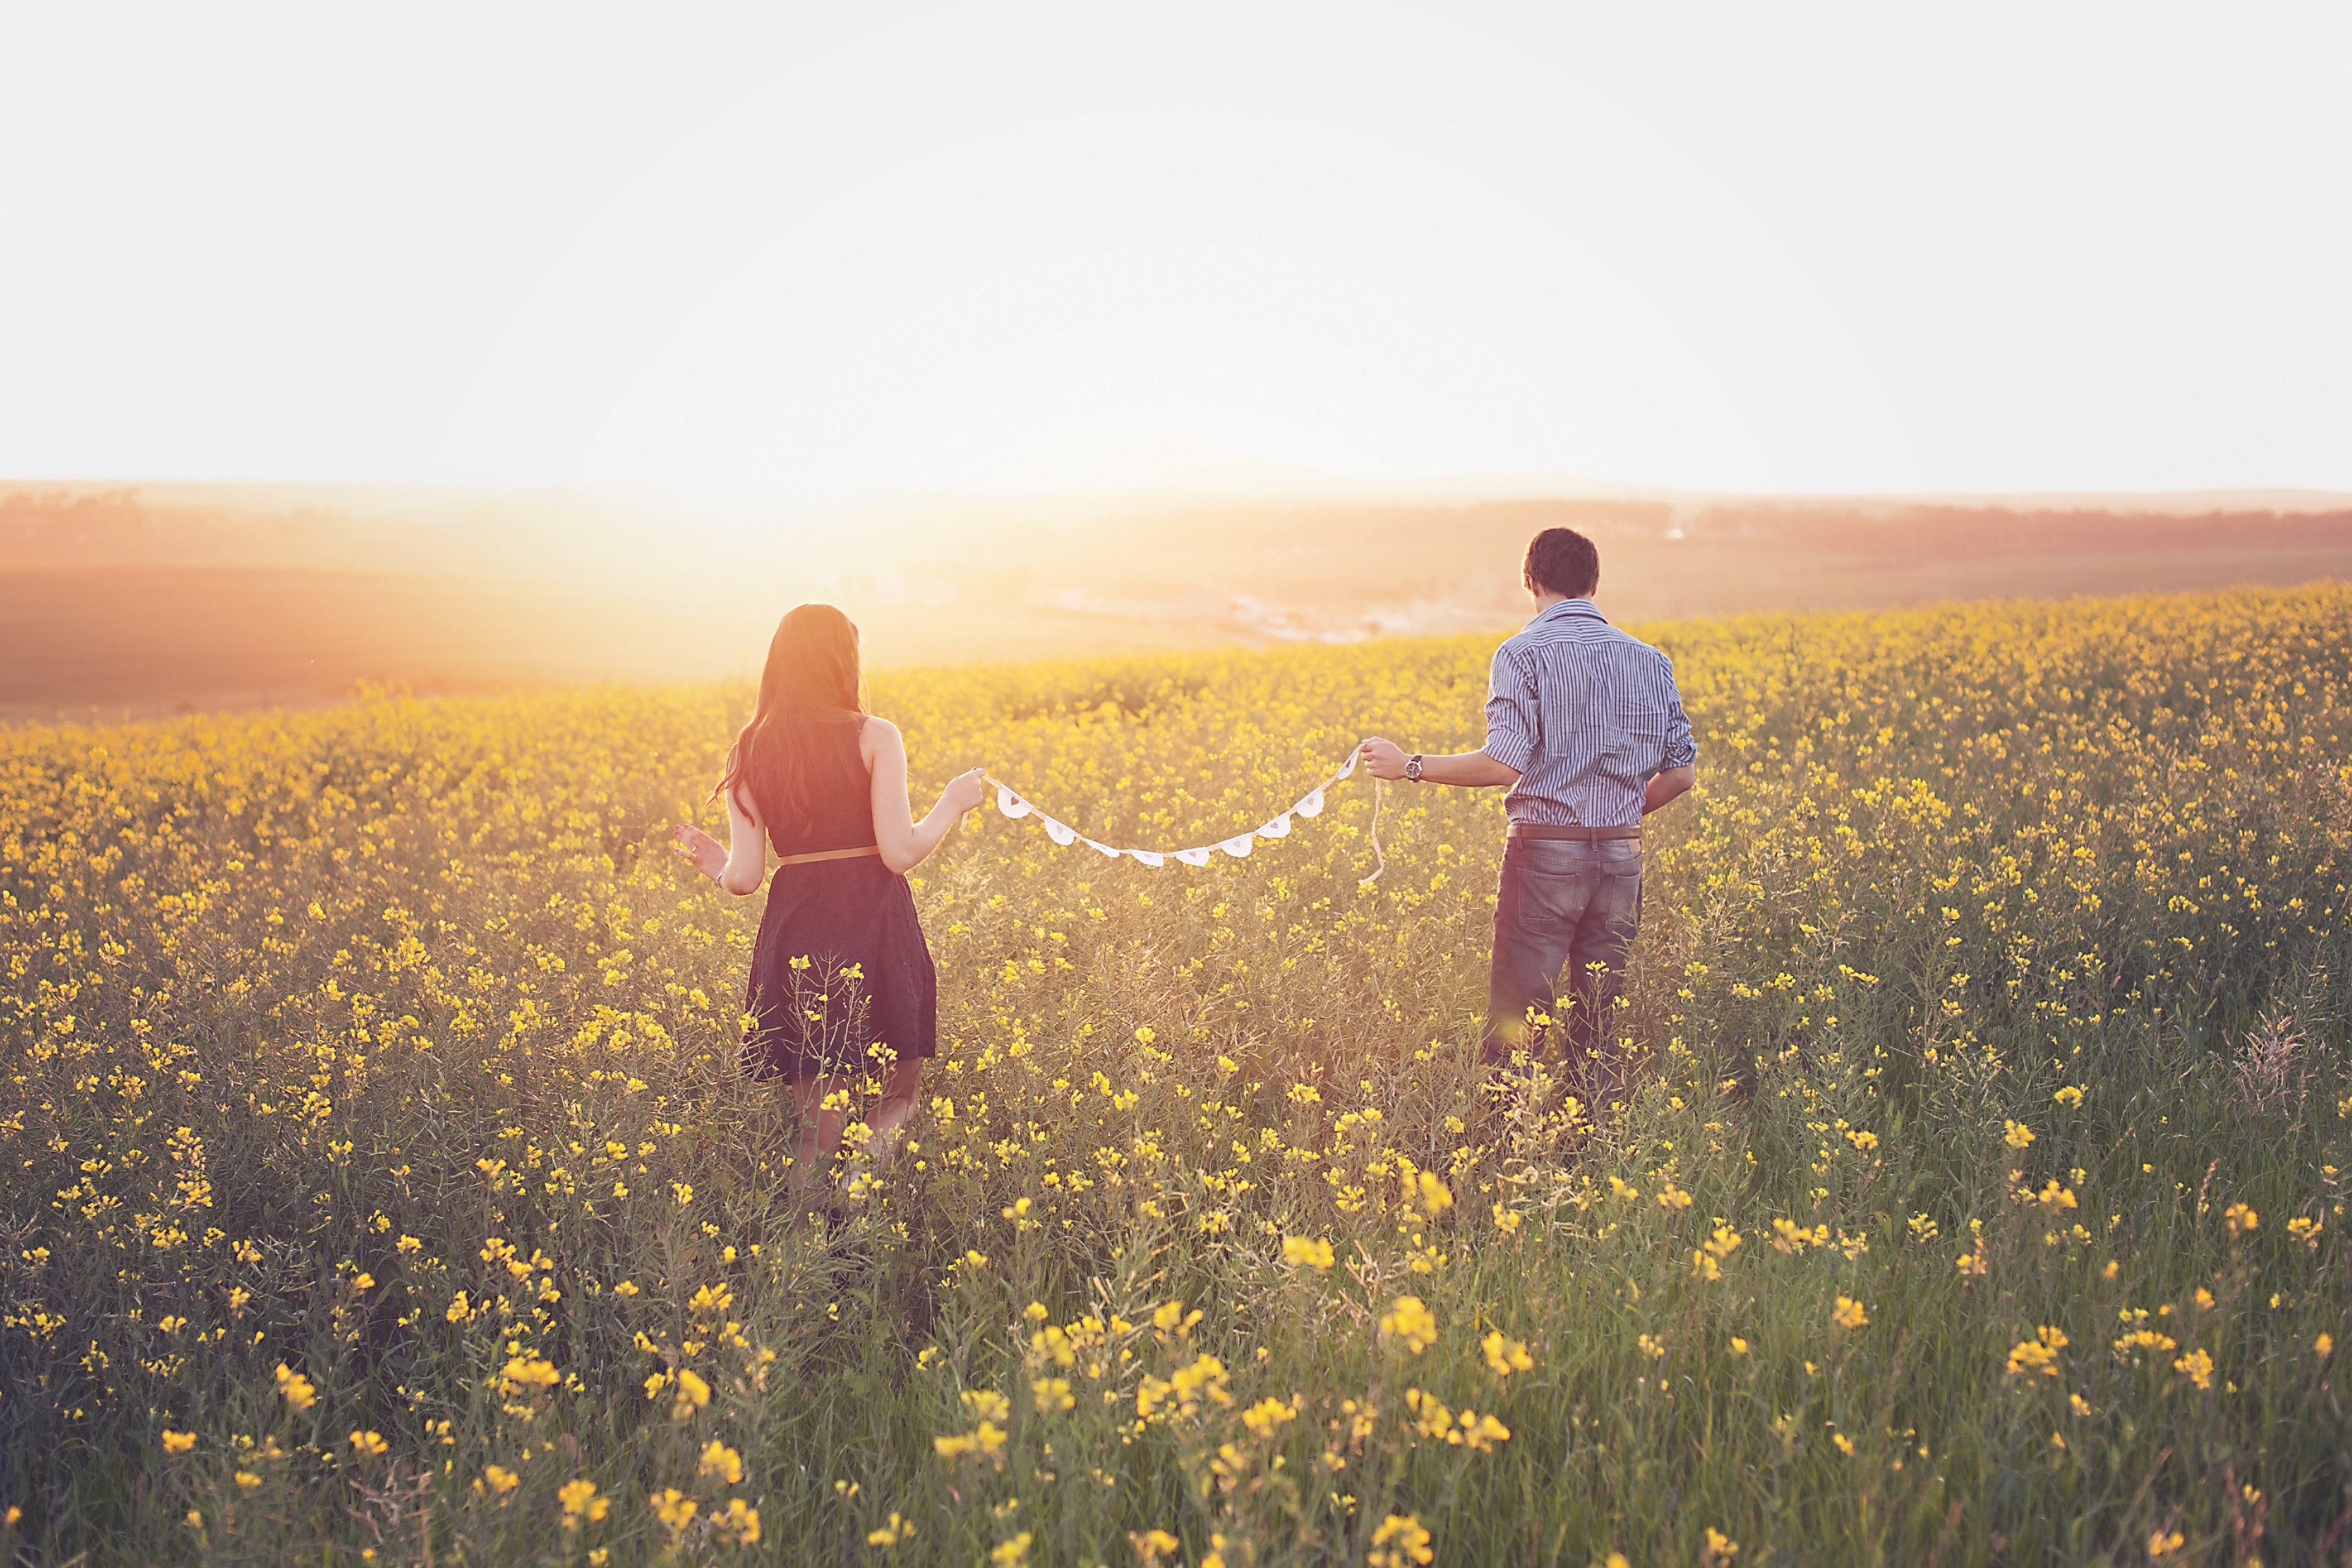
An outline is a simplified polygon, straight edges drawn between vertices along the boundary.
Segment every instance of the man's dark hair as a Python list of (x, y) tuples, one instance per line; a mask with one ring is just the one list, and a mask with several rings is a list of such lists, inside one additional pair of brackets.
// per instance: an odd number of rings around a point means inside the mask
[(1526, 581), (1534, 587), (1572, 598), (1589, 598), (1598, 586), (1600, 566), (1597, 550), (1589, 539), (1573, 530), (1559, 526), (1539, 531), (1529, 542), (1523, 563)]

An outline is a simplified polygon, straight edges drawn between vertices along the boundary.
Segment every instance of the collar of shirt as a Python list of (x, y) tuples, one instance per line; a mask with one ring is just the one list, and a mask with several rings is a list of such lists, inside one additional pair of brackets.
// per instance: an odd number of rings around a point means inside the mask
[(1608, 625), (1606, 618), (1592, 601), (1587, 598), (1570, 598), (1559, 601), (1545, 608), (1526, 625), (1530, 628), (1537, 625), (1570, 618), (1585, 617)]

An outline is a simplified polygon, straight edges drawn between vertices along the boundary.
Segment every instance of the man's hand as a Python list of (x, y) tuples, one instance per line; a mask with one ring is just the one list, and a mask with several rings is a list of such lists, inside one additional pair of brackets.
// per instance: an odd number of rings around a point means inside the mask
[(1360, 754), (1368, 772), (1375, 778), (1392, 781), (1403, 779), (1408, 757), (1395, 743), (1381, 738), (1372, 738), (1362, 742)]
[(1653, 776), (1645, 790), (1643, 811), (1645, 816), (1659, 809), (1692, 788), (1696, 779), (1696, 770), (1692, 765), (1664, 770)]

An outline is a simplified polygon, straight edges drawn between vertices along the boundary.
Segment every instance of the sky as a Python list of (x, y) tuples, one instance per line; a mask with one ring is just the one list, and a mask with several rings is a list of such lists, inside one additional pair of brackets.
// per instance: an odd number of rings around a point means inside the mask
[(669, 488), (793, 503), (946, 492), (1582, 481), (1748, 492), (2031, 492), (2352, 486), (2352, 93), (2343, 89), (2352, 9), (2302, 6), (1217, 4), (1173, 5), (9, 5), (0, 17), (0, 477)]

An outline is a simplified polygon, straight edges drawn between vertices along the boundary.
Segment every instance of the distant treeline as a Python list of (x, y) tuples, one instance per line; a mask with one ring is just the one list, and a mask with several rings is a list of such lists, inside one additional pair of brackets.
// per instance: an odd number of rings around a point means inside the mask
[(221, 508), (157, 506), (145, 500), (135, 488), (90, 492), (16, 492), (0, 496), (0, 564), (189, 563), (249, 563), (280, 558), (289, 550), (314, 563), (320, 553), (350, 552), (360, 529), (343, 513), (310, 506), (275, 512)]
[[(1086, 542), (1150, 557), (1209, 557), (1425, 550), (1433, 537), (1498, 550), (1547, 526), (1574, 526), (1612, 543), (1650, 540), (1772, 547), (1865, 561), (1933, 562), (2003, 555), (2242, 548), (2260, 550), (2337, 548), (2352, 542), (2352, 509), (2292, 512), (2248, 510), (2202, 512), (1771, 500), (1685, 501), (1552, 499), (1470, 503), (1202, 502), (1059, 523), (1014, 524), (1009, 531), (1069, 545)], [(488, 508), (462, 529), (359, 519), (334, 508), (302, 503), (274, 511), (238, 506), (161, 505), (125, 487), (100, 491), (17, 491), (0, 495), (0, 565), (138, 563), (294, 565), (328, 569), (481, 570), (491, 563), (535, 564), (591, 552), (611, 529), (588, 519)], [(938, 541), (886, 525), (860, 530), (877, 558), (841, 561), (842, 569), (893, 565), (897, 557), (953, 555), (969, 531), (943, 529)], [(663, 531), (661, 518), (641, 519), (649, 538)]]
[(2352, 541), (2352, 510), (2284, 513), (2270, 510), (2219, 510), (2204, 513), (1913, 505), (1884, 510), (1767, 503), (1727, 503), (1707, 506), (1680, 521), (1686, 538), (1714, 542), (1772, 539), (1823, 552), (1920, 561), (2003, 555), (2226, 548), (2295, 549), (2339, 546)]
[(1551, 526), (1575, 527), (1608, 543), (1651, 541), (1783, 547), (1811, 554), (1927, 561), (1999, 555), (2240, 547), (2264, 549), (2339, 547), (2352, 542), (2352, 509), (2289, 512), (2244, 509), (2203, 512), (1918, 504), (1860, 504), (1787, 500), (1674, 501), (1557, 499), (1481, 502), (1464, 505), (1338, 503), (1212, 504), (1089, 524), (1139, 547), (1194, 554), (1415, 548), (1438, 536), (1498, 546)]

